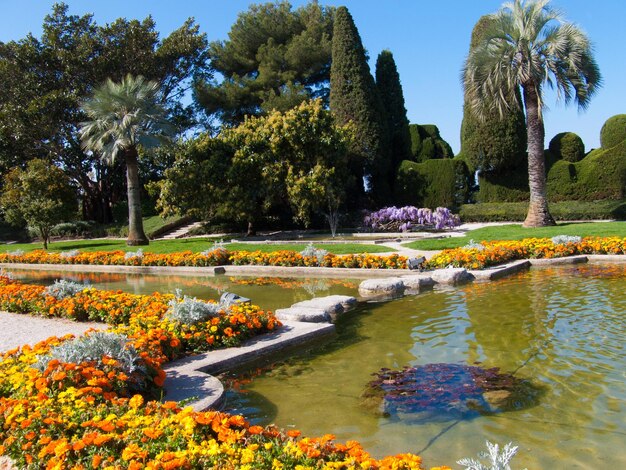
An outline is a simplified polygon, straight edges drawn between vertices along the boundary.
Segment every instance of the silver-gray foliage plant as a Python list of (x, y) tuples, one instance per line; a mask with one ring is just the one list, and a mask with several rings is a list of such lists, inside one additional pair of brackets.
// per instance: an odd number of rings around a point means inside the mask
[(324, 258), (328, 253), (328, 251), (323, 249), (317, 248), (311, 243), (309, 243), (304, 250), (299, 253), (304, 257), (315, 257), (319, 265), (323, 264)]
[(74, 249), (72, 250), (64, 251), (60, 253), (59, 254), (60, 257), (65, 258), (71, 258), (76, 256), (80, 254), (80, 251), (76, 249)]
[(476, 242), (472, 239), (471, 238), (470, 242), (463, 247), (465, 249), (474, 249), (479, 251), (483, 251), (485, 248), (485, 247), (482, 243), (478, 242)]
[(486, 452), (481, 452), (478, 454), (479, 458), (486, 459), (488, 460), (487, 465), (485, 465), (478, 460), (470, 458), (465, 458), (457, 461), (457, 464), (464, 466), (466, 470), (511, 470), (510, 462), (517, 452), (518, 450), (518, 446), (514, 446), (511, 442), (505, 445), (501, 453), (498, 444), (493, 444), (487, 440), (486, 444), (488, 451)]
[(78, 364), (88, 361), (94, 361), (101, 366), (103, 357), (108, 357), (117, 361), (125, 373), (129, 376), (137, 372), (146, 373), (144, 361), (133, 346), (129, 343), (129, 339), (125, 335), (109, 332), (95, 332), (63, 343), (52, 348), (48, 354), (40, 358), (33, 366), (44, 372), (50, 361), (55, 359), (63, 363), (74, 363)]
[(564, 245), (570, 243), (580, 243), (582, 239), (580, 236), (558, 235), (553, 237), (552, 238), (551, 240), (554, 245)]
[(172, 300), (168, 303), (169, 307), (165, 316), (169, 320), (183, 324), (190, 325), (218, 316), (219, 312), (224, 307), (219, 304), (206, 302), (195, 297), (183, 296), (181, 290), (176, 289), (176, 298)]
[(25, 252), (24, 251), (20, 249), (15, 249), (17, 250), (7, 252), (8, 255), (10, 256), (14, 256), (19, 257), (23, 255), (24, 255)]
[(62, 279), (60, 280), (55, 280), (53, 284), (46, 287), (42, 294), (45, 296), (51, 296), (59, 300), (69, 297), (73, 296), (78, 293), (83, 291), (86, 288), (90, 286), (85, 283), (78, 283), (73, 281), (69, 281)]
[(125, 252), (125, 254), (124, 259), (127, 260), (137, 258), (143, 258), (144, 254), (142, 249), (139, 249), (135, 252), (131, 251)]

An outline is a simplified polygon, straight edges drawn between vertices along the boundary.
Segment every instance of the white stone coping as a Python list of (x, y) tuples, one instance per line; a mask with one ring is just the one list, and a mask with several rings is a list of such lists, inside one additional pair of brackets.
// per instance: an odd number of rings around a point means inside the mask
[(334, 325), (329, 323), (309, 323), (284, 321), (283, 326), (273, 332), (257, 336), (247, 341), (241, 346), (215, 350), (205, 353), (186, 357), (166, 364), (164, 368), (166, 375), (164, 386), (165, 394), (164, 400), (178, 401), (185, 400), (197, 412), (218, 406), (223, 396), (224, 388), (220, 381), (212, 375), (223, 371), (240, 367), (282, 351), (333, 335), (335, 331)]

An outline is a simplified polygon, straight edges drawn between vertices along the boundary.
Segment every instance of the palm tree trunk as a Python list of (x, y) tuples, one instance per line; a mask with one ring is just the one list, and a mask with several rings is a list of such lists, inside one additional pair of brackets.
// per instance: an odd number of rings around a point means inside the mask
[(536, 227), (556, 225), (548, 209), (544, 150), (545, 132), (537, 90), (534, 84), (523, 86), (524, 101), (526, 113), (528, 156), (528, 167), (530, 198), (528, 213), (523, 225), (525, 227)]
[(144, 245), (148, 245), (149, 241), (144, 232), (143, 228), (140, 195), (140, 188), (138, 170), (138, 156), (136, 148), (132, 147), (125, 151), (125, 156), (127, 179), (127, 187), (129, 218), (129, 227), (127, 245), (131, 246)]

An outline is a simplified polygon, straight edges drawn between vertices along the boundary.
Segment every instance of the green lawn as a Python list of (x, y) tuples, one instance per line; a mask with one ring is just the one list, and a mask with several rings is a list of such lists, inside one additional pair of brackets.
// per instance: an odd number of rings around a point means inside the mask
[(557, 235), (569, 235), (610, 237), (608, 236), (626, 237), (626, 222), (614, 222), (576, 223), (559, 223), (556, 227), (524, 228), (519, 224), (514, 224), (485, 227), (470, 231), (463, 237), (455, 237), (414, 241), (403, 245), (410, 248), (424, 250), (437, 250), (460, 247), (466, 245), (472, 240), (476, 242), (496, 240), (517, 240), (527, 238), (550, 238)]
[[(127, 247), (124, 240), (106, 239), (62, 241), (49, 244), (49, 251), (66, 251), (75, 249), (86, 252), (95, 251), (112, 251), (116, 250), (133, 251), (142, 248), (144, 252), (159, 253), (171, 253), (189, 250), (193, 252), (200, 252), (209, 249), (213, 246), (213, 240), (204, 237), (200, 238), (194, 238), (170, 240), (159, 240), (150, 242), (150, 245), (144, 247)], [(332, 244), (315, 243), (314, 246), (324, 249), (332, 253), (337, 254), (378, 253), (392, 251), (391, 248), (381, 245), (352, 243)], [(223, 246), (229, 250), (261, 251), (266, 252), (285, 250), (301, 251), (307, 246), (303, 244), (269, 244), (227, 243)], [(29, 251), (42, 248), (42, 243), (0, 245), (0, 252), (20, 250)]]

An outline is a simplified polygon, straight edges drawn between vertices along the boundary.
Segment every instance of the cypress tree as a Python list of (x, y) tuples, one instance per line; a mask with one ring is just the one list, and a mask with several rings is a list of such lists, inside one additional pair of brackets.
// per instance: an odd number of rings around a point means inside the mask
[[(339, 7), (335, 14), (332, 45), (332, 59), (330, 79), (330, 107), (340, 125), (352, 122), (354, 127), (354, 140), (351, 150), (350, 170), (359, 182), (365, 177), (368, 181), (372, 199), (375, 204), (382, 205), (390, 201), (389, 172), (390, 167), (386, 124), (383, 117), (382, 104), (367, 62), (367, 55), (363, 47), (359, 33), (347, 8)], [(359, 183), (358, 192), (363, 193), (362, 184)]]
[[(526, 145), (526, 130), (524, 113), (521, 106), (511, 102), (508, 113), (503, 119), (495, 110), (480, 120), (471, 113), (465, 96), (463, 119), (461, 130), (461, 153), (471, 167), (484, 173), (496, 173), (500, 174), (507, 171), (522, 171), (526, 173), (525, 165)], [(473, 28), (471, 40), (470, 50), (474, 49), (480, 40), (490, 21), (490, 16), (482, 16)], [(516, 98), (521, 104), (521, 98), (519, 90), (516, 94)]]
[(394, 59), (390, 50), (384, 50), (379, 54), (376, 64), (376, 85), (382, 104), (389, 134), (390, 150), (390, 162), (389, 183), (393, 187), (398, 169), (402, 161), (411, 159), (411, 137), (409, 131), (409, 122), (407, 118), (402, 88)]

